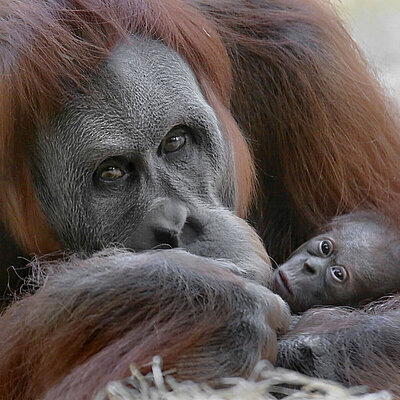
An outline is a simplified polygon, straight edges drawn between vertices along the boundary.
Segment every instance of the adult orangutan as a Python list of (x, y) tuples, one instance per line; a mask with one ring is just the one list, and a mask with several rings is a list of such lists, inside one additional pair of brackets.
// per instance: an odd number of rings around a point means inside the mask
[[(57, 388), (72, 388), (63, 398), (77, 399), (93, 394), (102, 382), (95, 375), (87, 388), (73, 385), (85, 374), (85, 366), (108, 352), (115, 355), (108, 363), (109, 379), (122, 375), (132, 360), (145, 367), (151, 353), (162, 353), (168, 366), (182, 366), (180, 376), (201, 380), (226, 374), (246, 374), (261, 356), (275, 360), (276, 331), (285, 329), (288, 314), (280, 299), (263, 286), (269, 286), (271, 274), (265, 251), (249, 226), (238, 217), (246, 217), (255, 187), (251, 155), (236, 120), (254, 147), (261, 196), (251, 216), (273, 257), (282, 258), (315, 227), (334, 215), (359, 207), (377, 209), (390, 216), (399, 188), (397, 167), (399, 140), (392, 109), (333, 11), (316, 0), (209, 0), (55, 0), (49, 1), (11, 0), (0, 3), (0, 139), (1, 201), (5, 241), (15, 240), (15, 249), (5, 245), (3, 263), (6, 270), (15, 254), (45, 254), (62, 248), (89, 259), (80, 263), (83, 275), (79, 277), (75, 268), (63, 267), (44, 289), (9, 308), (0, 321), (2, 325), (1, 341), (0, 394), (17, 398), (57, 397)], [(93, 253), (113, 244), (136, 250), (178, 246), (195, 255), (227, 260), (231, 263), (194, 262), (188, 257), (177, 261), (179, 268), (162, 268), (164, 261), (151, 263), (163, 285), (140, 284), (139, 275), (126, 279), (118, 274), (119, 288), (106, 272), (119, 263), (140, 273), (147, 264), (142, 259), (131, 261), (121, 254), (90, 258)], [(139, 343), (133, 358), (122, 348), (109, 346), (120, 338), (136, 338), (139, 331), (146, 343)], [(182, 330), (169, 350), (157, 332), (168, 331), (167, 319)], [(22, 366), (39, 366), (32, 361), (59, 360), (84, 349), (82, 356), (53, 368), (49, 363), (20, 372)], [(132, 304), (130, 326), (118, 310), (124, 303)], [(146, 302), (163, 294), (170, 300), (170, 305)], [(383, 319), (389, 333), (380, 340), (392, 334), (395, 319)], [(42, 352), (42, 342), (54, 339), (51, 351)], [(192, 306), (177, 314), (175, 306), (183, 301)], [(221, 297), (228, 305), (210, 313)], [(98, 268), (100, 273), (90, 277), (88, 264)], [(211, 365), (207, 375), (195, 365)], [(241, 346), (250, 336), (255, 346)], [(72, 301), (65, 310), (64, 294)], [(105, 306), (105, 314), (97, 313), (100, 304)], [(65, 341), (66, 335), (80, 340)], [(28, 342), (32, 331), (36, 342)], [(223, 313), (220, 325), (214, 321)], [(341, 359), (334, 365), (342, 370)]]

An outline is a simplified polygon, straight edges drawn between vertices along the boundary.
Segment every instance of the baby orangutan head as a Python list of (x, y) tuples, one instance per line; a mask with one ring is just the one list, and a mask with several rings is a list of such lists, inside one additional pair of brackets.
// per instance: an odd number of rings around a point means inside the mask
[(274, 289), (290, 306), (293, 312), (301, 312), (318, 305), (340, 305), (355, 306), (366, 300), (371, 300), (391, 293), (400, 287), (400, 240), (399, 232), (395, 229), (381, 216), (371, 212), (358, 212), (336, 218), (322, 229), (320, 234), (312, 238), (297, 249), (288, 260), (276, 270), (274, 280)]

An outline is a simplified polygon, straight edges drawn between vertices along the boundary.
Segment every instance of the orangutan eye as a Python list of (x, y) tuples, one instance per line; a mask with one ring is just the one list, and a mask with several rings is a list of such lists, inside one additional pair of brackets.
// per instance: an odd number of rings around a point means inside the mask
[(105, 181), (113, 181), (118, 179), (124, 176), (125, 172), (121, 169), (118, 167), (111, 165), (105, 167), (101, 170), (99, 174), (100, 178)]
[(340, 266), (334, 266), (336, 267), (331, 267), (330, 272), (331, 270), (331, 275), (335, 281), (339, 282), (340, 283), (344, 282), (347, 278), (348, 275), (346, 270), (344, 267)]
[(164, 138), (161, 143), (160, 148), (160, 153), (163, 154), (176, 152), (184, 147), (187, 141), (187, 128), (183, 127), (176, 127), (171, 130)]
[(322, 240), (319, 244), (319, 250), (320, 254), (324, 257), (328, 257), (332, 254), (333, 248), (333, 243), (329, 240)]

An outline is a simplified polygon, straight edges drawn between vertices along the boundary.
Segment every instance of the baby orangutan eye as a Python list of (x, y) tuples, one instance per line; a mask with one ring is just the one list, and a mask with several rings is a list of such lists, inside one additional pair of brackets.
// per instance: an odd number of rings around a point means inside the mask
[(340, 283), (344, 282), (347, 278), (348, 275), (346, 270), (344, 267), (340, 266), (335, 266), (330, 268), (331, 276), (332, 276), (334, 280)]
[(322, 240), (319, 244), (319, 250), (320, 254), (324, 257), (328, 257), (332, 254), (333, 248), (333, 243), (329, 240)]

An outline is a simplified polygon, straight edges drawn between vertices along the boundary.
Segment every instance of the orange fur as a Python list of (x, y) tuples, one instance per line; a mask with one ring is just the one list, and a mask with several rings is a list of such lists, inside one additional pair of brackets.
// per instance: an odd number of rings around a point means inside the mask
[[(41, 399), (47, 393), (46, 399), (69, 399), (74, 400), (90, 398), (110, 381), (127, 377), (131, 363), (144, 373), (150, 372), (152, 357), (156, 354), (162, 356), (165, 370), (172, 370), (178, 380), (192, 379), (216, 383), (220, 377), (229, 374), (247, 376), (261, 356), (274, 362), (276, 355), (276, 329), (282, 325), (282, 315), (288, 315), (272, 293), (268, 317), (271, 329), (259, 331), (255, 315), (261, 320), (266, 317), (261, 309), (249, 307), (247, 311), (255, 314), (249, 319), (243, 318), (240, 301), (254, 299), (246, 288), (247, 281), (236, 276), (217, 263), (207, 259), (188, 255), (182, 258), (183, 251), (175, 250), (135, 254), (110, 250), (87, 260), (74, 259), (70, 264), (61, 262), (47, 266), (49, 273), (42, 288), (12, 305), (0, 318), (1, 329), (0, 334), (0, 398), (11, 398), (15, 400)], [(232, 332), (246, 334), (239, 346), (232, 336)], [(231, 350), (236, 358), (231, 357)]]
[(234, 89), (232, 98), (233, 112), (250, 143), (254, 152), (260, 189), (257, 208), (253, 215), (255, 224), (273, 258), (281, 262), (318, 227), (323, 225), (334, 216), (360, 209), (373, 209), (399, 221), (400, 189), (400, 141), (398, 112), (386, 95), (357, 46), (347, 32), (335, 10), (326, 0), (272, 0), (266, 1), (194, 0), (206, 15), (212, 17), (227, 48), (233, 64)]
[[(24, 251), (42, 254), (54, 250), (59, 247), (34, 197), (29, 169), (26, 160), (37, 125), (44, 123), (49, 115), (63, 104), (71, 86), (84, 87), (85, 82), (117, 42), (128, 39), (129, 34), (136, 33), (160, 39), (168, 46), (178, 51), (187, 61), (194, 71), (207, 99), (218, 115), (223, 128), (234, 149), (239, 192), (238, 211), (244, 217), (252, 190), (253, 172), (251, 157), (247, 146), (229, 111), (232, 80), (229, 60), (225, 49), (214, 28), (191, 7), (180, 0), (122, 0), (70, 1), (65, 8), (61, 2), (27, 1), (6, 1), (0, 5), (0, 30), (4, 39), (0, 55), (1, 80), (0, 117), (0, 173), (3, 177), (0, 194), (4, 222)], [(74, 33), (77, 28), (80, 32), (80, 38)]]

